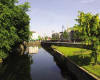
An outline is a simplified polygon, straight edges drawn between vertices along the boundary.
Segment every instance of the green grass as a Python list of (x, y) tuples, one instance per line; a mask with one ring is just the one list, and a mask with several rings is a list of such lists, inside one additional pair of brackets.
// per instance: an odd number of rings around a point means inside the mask
[(91, 64), (93, 63), (93, 59), (91, 62), (91, 55), (90, 55), (92, 51), (90, 50), (78, 48), (67, 47), (59, 46), (53, 46), (51, 47), (59, 51), (65, 55), (65, 56), (69, 58), (77, 64), (85, 69), (96, 76), (100, 78), (100, 54), (98, 57), (98, 64), (96, 65)]

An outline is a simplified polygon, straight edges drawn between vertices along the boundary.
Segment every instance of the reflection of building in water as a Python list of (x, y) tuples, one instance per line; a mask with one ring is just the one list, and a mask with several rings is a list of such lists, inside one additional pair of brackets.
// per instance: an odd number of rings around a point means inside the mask
[(28, 47), (26, 51), (27, 52), (30, 54), (34, 53), (38, 53), (38, 47), (36, 46), (34, 47), (30, 46), (32, 47)]

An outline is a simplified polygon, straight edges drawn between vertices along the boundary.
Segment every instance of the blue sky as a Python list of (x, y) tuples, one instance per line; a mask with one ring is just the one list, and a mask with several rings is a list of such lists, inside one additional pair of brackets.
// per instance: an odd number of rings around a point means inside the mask
[(30, 29), (35, 31), (39, 33), (39, 34), (43, 36), (44, 35), (48, 35), (50, 36), (52, 32), (52, 31), (57, 32), (61, 31), (62, 29), (62, 25), (64, 25), (65, 29), (68, 27), (72, 27), (75, 23), (76, 25), (75, 19), (77, 18), (78, 12), (79, 11), (89, 12), (96, 13), (100, 13), (100, 0), (20, 0), (20, 3), (22, 3), (26, 1), (28, 1), (29, 2), (31, 7), (29, 12), (28, 13), (31, 19), (30, 24)]

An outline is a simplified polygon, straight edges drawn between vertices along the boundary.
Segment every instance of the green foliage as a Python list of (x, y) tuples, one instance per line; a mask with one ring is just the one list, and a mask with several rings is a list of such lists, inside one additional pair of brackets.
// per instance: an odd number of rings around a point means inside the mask
[(65, 30), (62, 35), (63, 37), (63, 39), (68, 40), (68, 32)]
[(16, 2), (17, 4), (18, 0), (0, 0), (0, 3), (9, 7), (10, 8), (14, 7), (15, 5)]
[(40, 36), (37, 37), (39, 38), (37, 39), (42, 40), (42, 37)]
[(48, 40), (48, 36), (46, 36), (45, 35), (44, 40)]
[(7, 53), (6, 55), (4, 51), (0, 49), (0, 60), (1, 58), (5, 58), (9, 55)]
[(52, 36), (52, 40), (59, 40), (60, 38), (58, 33), (53, 33)]
[(29, 10), (30, 6), (28, 2), (23, 3), (25, 4), (19, 5), (19, 6), (22, 10), (26, 12), (27, 11)]
[(91, 56), (95, 58), (95, 65), (97, 61), (97, 48), (99, 45), (100, 37), (99, 33), (100, 35), (100, 22), (99, 15), (97, 14), (94, 15), (90, 13), (79, 12), (79, 13), (78, 19), (75, 20), (79, 23), (78, 24), (77, 30), (81, 33), (79, 33), (81, 37), (81, 39), (85, 41), (85, 42), (89, 41), (87, 42), (91, 42), (91, 47), (93, 52), (91, 53), (96, 56)]
[(81, 40), (82, 42), (82, 38), (83, 39), (81, 35), (82, 35), (81, 28), (80, 29), (79, 25), (75, 24), (75, 26), (73, 28), (73, 34), (72, 38), (75, 40), (80, 42)]
[(16, 43), (18, 46), (20, 42), (21, 43), (24, 41), (28, 41), (29, 37), (29, 32), (30, 34), (29, 27), (29, 22), (30, 18), (29, 17), (23, 9), (18, 6), (15, 5), (15, 4), (17, 0), (7, 0), (9, 1), (4, 0), (0, 0), (0, 54), (1, 56), (3, 52), (4, 55), (4, 53), (6, 54), (10, 52), (11, 52), (12, 48), (13, 50), (15, 45), (16, 47)]

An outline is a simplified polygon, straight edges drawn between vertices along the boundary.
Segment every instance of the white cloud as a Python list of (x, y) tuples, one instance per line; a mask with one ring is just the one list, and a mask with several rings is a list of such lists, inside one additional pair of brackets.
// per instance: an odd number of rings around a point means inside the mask
[(96, 1), (97, 0), (82, 0), (79, 2), (84, 3), (92, 3)]

